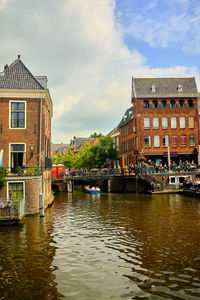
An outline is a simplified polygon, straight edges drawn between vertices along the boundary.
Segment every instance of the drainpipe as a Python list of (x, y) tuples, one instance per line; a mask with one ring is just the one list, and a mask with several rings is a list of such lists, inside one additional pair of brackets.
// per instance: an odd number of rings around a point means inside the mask
[(41, 146), (42, 138), (42, 98), (40, 98), (40, 130), (39, 145), (39, 167), (41, 170), (41, 158), (42, 144)]

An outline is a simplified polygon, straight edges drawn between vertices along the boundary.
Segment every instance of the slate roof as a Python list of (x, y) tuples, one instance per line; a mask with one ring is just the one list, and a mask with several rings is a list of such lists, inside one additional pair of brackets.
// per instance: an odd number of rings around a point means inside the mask
[(70, 146), (79, 146), (79, 145), (84, 143), (87, 142), (89, 143), (90, 141), (94, 139), (95, 138), (88, 138), (74, 137), (70, 142)]
[(42, 85), (32, 74), (26, 67), (20, 59), (20, 56), (18, 56), (18, 59), (13, 62), (10, 66), (6, 66), (4, 67), (4, 71), (0, 73), (0, 89), (10, 89), (29, 90), (44, 90), (44, 88)]
[(161, 98), (166, 97), (164, 98), (170, 97), (168, 98), (174, 97), (172, 98), (193, 97), (197, 97), (197, 89), (195, 79), (194, 77), (182, 78), (135, 78), (133, 77), (132, 79), (133, 97), (138, 98)]
[(133, 119), (133, 107), (129, 107), (131, 108), (127, 109), (123, 117), (122, 118), (122, 119), (118, 126), (119, 128), (125, 125), (131, 120)]

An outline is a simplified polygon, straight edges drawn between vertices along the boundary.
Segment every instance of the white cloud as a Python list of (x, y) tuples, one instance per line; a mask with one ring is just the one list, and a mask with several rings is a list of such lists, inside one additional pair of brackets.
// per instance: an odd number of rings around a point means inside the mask
[(162, 0), (158, 2), (153, 1), (149, 3), (147, 7), (138, 12), (134, 12), (129, 15), (129, 26), (123, 29), (125, 33), (135, 39), (141, 41), (148, 43), (151, 47), (160, 47), (164, 48), (179, 47), (187, 53), (192, 53), (200, 56), (200, 35), (199, 31), (200, 23), (200, 5), (199, 1), (195, 0), (192, 3), (188, 0)]
[[(50, 0), (8, 0), (0, 11), (0, 28), (1, 42), (0, 65), (13, 62), (17, 55), (21, 53), (21, 58), (29, 70), (35, 75), (48, 75), (49, 87), (54, 104), (54, 115), (52, 121), (52, 141), (67, 143), (74, 136), (87, 136), (95, 131), (106, 134), (119, 123), (124, 112), (131, 104), (131, 77), (146, 77), (198, 75), (198, 70), (180, 66), (165, 68), (153, 69), (147, 65), (147, 60), (136, 49), (131, 52), (124, 43), (123, 31), (121, 25), (116, 23), (115, 16), (115, 0), (109, 0), (62, 0), (58, 1)], [(142, 30), (137, 24), (144, 20), (137, 16), (135, 35), (138, 34), (138, 40), (142, 34), (149, 43), (155, 44), (155, 36), (151, 19), (147, 20)], [(158, 31), (159, 43), (164, 45), (171, 38), (170, 31), (165, 28), (166, 36), (161, 40), (160, 33), (163, 27), (158, 23), (157, 27)], [(142, 31), (148, 27), (148, 34)], [(148, 8), (155, 8), (155, 4)]]

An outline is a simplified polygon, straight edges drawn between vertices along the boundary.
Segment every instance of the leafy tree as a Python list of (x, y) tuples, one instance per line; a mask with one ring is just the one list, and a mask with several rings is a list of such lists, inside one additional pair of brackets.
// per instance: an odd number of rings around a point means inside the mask
[(98, 135), (95, 131), (94, 133), (90, 135), (90, 138), (101, 138), (103, 136), (100, 132)]
[(115, 149), (113, 147), (113, 138), (109, 136), (103, 136), (105, 137), (101, 137), (99, 143), (94, 144), (91, 148), (92, 154), (95, 164), (95, 166), (100, 168), (101, 167), (103, 166), (107, 159), (116, 159), (117, 157), (117, 153)]
[(73, 168), (75, 165), (75, 163), (76, 159), (74, 154), (71, 149), (69, 149), (66, 154), (62, 156), (62, 160), (63, 158), (62, 163), (63, 163), (65, 167), (69, 168)]

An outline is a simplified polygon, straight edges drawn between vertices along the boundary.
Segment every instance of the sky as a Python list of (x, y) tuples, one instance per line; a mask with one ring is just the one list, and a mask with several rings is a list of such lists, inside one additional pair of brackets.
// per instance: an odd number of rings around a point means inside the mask
[(43, 75), (48, 76), (48, 86), (53, 102), (52, 143), (69, 143), (73, 137), (89, 137), (93, 132), (101, 133), (105, 135), (118, 125), (124, 113), (131, 105), (131, 77), (182, 77), (195, 76), (198, 88), (200, 88), (200, 0), (76, 0), (0, 0), (0, 70), (2, 72), (5, 64), (10, 65), (20, 53), (22, 61), (34, 76)]

